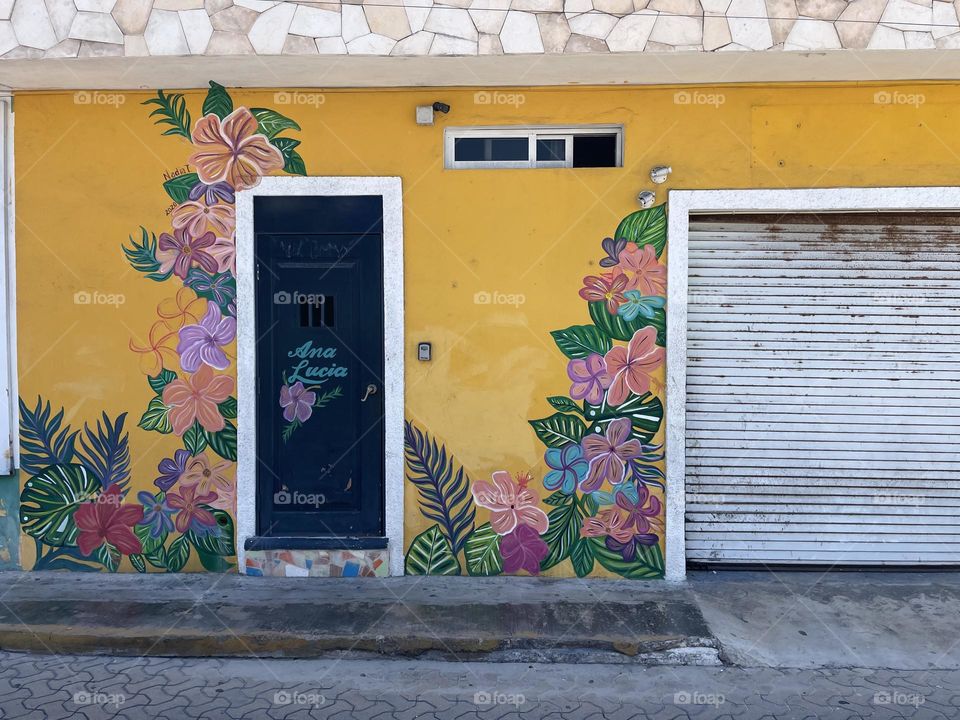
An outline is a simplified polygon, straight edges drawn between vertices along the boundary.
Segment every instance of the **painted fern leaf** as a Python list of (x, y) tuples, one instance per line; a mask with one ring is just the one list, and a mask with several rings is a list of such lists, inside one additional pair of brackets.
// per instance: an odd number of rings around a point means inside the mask
[(51, 406), (48, 400), (45, 406), (38, 395), (37, 406), (31, 411), (21, 397), (19, 401), (20, 413), (20, 436), (21, 452), (20, 461), (22, 470), (30, 475), (37, 475), (50, 465), (71, 463), (75, 450), (75, 439), (79, 431), (72, 431), (69, 425), (62, 427), (64, 408), (51, 417)]
[(122, 491), (130, 478), (130, 462), (128, 444), (128, 434), (122, 432), (127, 413), (121, 413), (113, 424), (105, 412), (102, 415), (103, 425), (98, 419), (95, 433), (85, 422), (84, 427), (85, 435), (80, 435), (82, 450), (78, 455), (82, 463), (90, 472), (99, 477), (104, 489), (116, 484)]
[(131, 244), (130, 248), (124, 245), (122, 249), (130, 265), (137, 271), (146, 275), (150, 280), (163, 281), (170, 277), (172, 270), (165, 273), (160, 272), (161, 264), (156, 256), (157, 246), (157, 240), (155, 234), (150, 234), (142, 225), (140, 228), (142, 237), (139, 243), (130, 235), (129, 239)]
[(436, 522), (449, 541), (455, 555), (460, 552), (473, 529), (476, 511), (470, 492), (470, 481), (463, 468), (457, 466), (452, 456), (448, 456), (446, 449), (410, 422), (405, 420), (405, 457), (407, 468), (407, 479), (417, 487), (421, 512), (428, 519)]
[(191, 141), (191, 132), (192, 120), (183, 95), (175, 94), (166, 95), (161, 88), (156, 97), (143, 102), (142, 105), (158, 105), (150, 114), (149, 117), (160, 116), (155, 122), (156, 125), (170, 125), (171, 127), (165, 130), (163, 135), (180, 135)]

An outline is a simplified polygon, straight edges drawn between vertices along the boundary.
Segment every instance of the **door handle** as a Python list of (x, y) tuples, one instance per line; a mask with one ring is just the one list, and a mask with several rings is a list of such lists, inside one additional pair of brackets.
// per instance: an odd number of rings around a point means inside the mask
[(360, 402), (366, 402), (369, 396), (377, 392), (377, 386), (371, 383), (366, 386), (365, 392)]

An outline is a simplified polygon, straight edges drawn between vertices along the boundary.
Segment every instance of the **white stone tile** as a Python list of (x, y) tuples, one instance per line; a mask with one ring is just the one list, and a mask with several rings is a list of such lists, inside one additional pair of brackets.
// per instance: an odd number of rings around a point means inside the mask
[(906, 46), (902, 31), (881, 25), (878, 25), (875, 30), (868, 45), (868, 49), (906, 49)]
[(189, 55), (190, 51), (177, 11), (155, 10), (151, 12), (144, 34), (144, 37), (151, 55)]
[(0, 56), (18, 47), (19, 43), (13, 29), (12, 23), (8, 20), (0, 21)]
[(288, 34), (285, 40), (284, 46), (282, 50), (282, 55), (317, 55), (318, 51), (314, 39), (309, 37), (297, 35)]
[(323, 55), (342, 55), (347, 53), (346, 46), (341, 37), (331, 37), (329, 38), (318, 38), (316, 41), (318, 52)]
[(848, 4), (847, 0), (796, 0), (797, 7), (799, 16), (832, 21), (836, 20), (843, 11), (847, 8)]
[(732, 0), (727, 13), (731, 36), (734, 43), (755, 50), (764, 50), (774, 45), (769, 22), (766, 15), (766, 7), (763, 0)]
[(252, 55), (256, 53), (246, 34), (237, 32), (218, 31), (214, 31), (208, 44), (205, 55), (214, 56), (247, 55)]
[[(593, 0), (593, 6), (597, 11), (610, 14), (622, 16), (633, 13), (635, 9), (633, 0)], [(697, 6), (699, 12), (699, 3)]]
[(204, 8), (211, 16), (234, 5), (233, 0), (204, 0)]
[(85, 40), (81, 42), (77, 57), (118, 57), (123, 56), (123, 44), (105, 43)]
[(390, 55), (401, 56), (428, 56), (434, 37), (433, 33), (421, 31), (415, 33), (404, 39), (397, 42)]
[(610, 52), (642, 52), (650, 36), (657, 18), (657, 12), (649, 10), (644, 10), (637, 13), (621, 18), (605, 39)]
[(411, 29), (411, 32), (415, 33), (423, 30), (424, 26), (432, 5), (432, 0), (417, 0), (416, 4), (406, 4), (405, 9)]
[(684, 16), (669, 15), (662, 13), (658, 16), (648, 42), (656, 42), (672, 46), (684, 46), (699, 45), (702, 41), (702, 19)]
[(862, 49), (867, 47), (875, 29), (875, 23), (879, 20), (887, 0), (853, 0), (841, 14), (836, 26), (843, 47), (850, 49)]
[(796, 0), (764, 0), (766, 8), (774, 44), (783, 43), (791, 30), (798, 15)]
[[(112, 12), (112, 16), (125, 35), (142, 35), (146, 27), (153, 4), (153, 0), (117, 0)], [(52, 1), (47, 0), (48, 4)]]
[(510, 7), (513, 10), (528, 12), (561, 12), (563, 9), (563, 0), (514, 0)]
[(536, 15), (532, 13), (515, 11), (509, 11), (499, 34), (504, 54), (541, 54), (544, 50)]
[(69, 37), (73, 39), (119, 44), (123, 44), (123, 34), (110, 14), (78, 12), (74, 19), (69, 32)]
[[(506, 15), (506, 10), (498, 10), (476, 9), (472, 8), (468, 11), (478, 32), (489, 34), (498, 34), (502, 28)], [(545, 14), (540, 17), (547, 17), (550, 15)]]
[(702, 14), (703, 10), (698, 0), (651, 0), (648, 6), (651, 10), (669, 14), (694, 16)]
[(10, 16), (11, 16), (15, 0), (0, 0), (0, 20), (9, 20)]
[(108, 13), (112, 12), (117, 0), (74, 0), (77, 10), (82, 11)]
[(204, 9), (204, 0), (154, 0), (154, 9), (170, 10), (175, 11), (198, 9)]
[(576, 34), (572, 34), (565, 49), (565, 53), (577, 54), (582, 53), (606, 53), (609, 49), (604, 41), (594, 37)]
[(55, 46), (44, 53), (44, 58), (61, 58), (78, 57), (79, 49), (81, 43), (79, 40), (67, 39), (62, 41)]
[(203, 54), (213, 32), (212, 25), (205, 9), (179, 11), (181, 23), (191, 54), (196, 55)]
[(339, 36), (341, 32), (341, 13), (311, 7), (303, 5), (298, 5), (289, 29), (289, 33), (310, 37), (332, 37)]
[(927, 7), (915, 4), (906, 0), (889, 0), (881, 17), (882, 24), (895, 29), (913, 31), (930, 30), (922, 25), (931, 25), (933, 20), (932, 7)]
[(264, 12), (276, 6), (281, 0), (234, 0), (234, 5), (244, 7), (259, 13)]
[(700, 4), (705, 12), (721, 14), (725, 14), (730, 4), (731, 0), (700, 0)]
[(936, 43), (931, 33), (925, 32), (909, 32), (904, 32), (905, 45), (907, 49), (936, 49)]
[(732, 41), (726, 17), (721, 15), (705, 14), (704, 19), (702, 47), (704, 51), (708, 52), (713, 51), (728, 44)]
[(960, 49), (960, 32), (952, 35), (937, 39), (936, 44), (939, 49)]
[(453, 56), (463, 56), (476, 55), (478, 51), (478, 42), (470, 40), (438, 34), (435, 38), (430, 50), (430, 55)]
[(587, 13), (576, 17), (569, 20), (569, 25), (572, 33), (599, 39), (604, 39), (618, 22), (619, 18), (607, 14), (595, 13)]
[(503, 49), (498, 35), (488, 34), (481, 34), (478, 43), (478, 55), (503, 55)]
[(262, 13), (254, 23), (248, 34), (251, 43), (258, 54), (263, 55), (276, 55), (281, 53), (288, 32), (296, 9), (295, 5), (288, 3), (282, 3)]
[(346, 45), (348, 54), (355, 55), (389, 55), (396, 43), (395, 39), (373, 33), (368, 33), (347, 43)]
[(593, 6), (591, 0), (564, 0), (564, 13), (568, 19), (593, 10)]
[(124, 35), (124, 55), (128, 57), (134, 57), (149, 56), (149, 50), (143, 35)]
[(932, 38), (936, 39), (950, 35), (960, 30), (957, 13), (953, 3), (935, 1), (932, 5), (932, 12), (933, 22), (937, 27), (932, 28)]
[(59, 41), (43, 0), (18, 0), (10, 17), (20, 45), (46, 51), (56, 45)]
[(362, 8), (355, 5), (343, 5), (341, 10), (342, 20), (342, 40), (347, 43), (370, 32)]
[[(476, 42), (478, 36), (478, 32), (471, 19), (468, 10), (462, 9), (433, 6), (424, 26), (425, 30), (446, 36), (468, 40)], [(434, 39), (434, 47), (439, 41), (441, 48), (452, 47), (439, 37)]]
[(368, 25), (373, 33), (390, 38), (396, 41), (411, 35), (411, 29), (406, 12), (402, 6), (389, 4), (386, 2), (395, 2), (395, 0), (381, 0), (376, 4), (364, 4), (364, 11)]
[(833, 23), (823, 20), (800, 17), (797, 20), (784, 43), (783, 49), (787, 51), (808, 51), (834, 49), (840, 49), (841, 45), (839, 37)]
[(233, 6), (217, 13), (211, 16), (211, 23), (215, 31), (219, 31), (241, 33), (246, 35), (260, 15), (251, 9), (240, 6)]
[(562, 13), (546, 13), (537, 15), (537, 19), (544, 53), (557, 54), (562, 53), (571, 33), (567, 19)]

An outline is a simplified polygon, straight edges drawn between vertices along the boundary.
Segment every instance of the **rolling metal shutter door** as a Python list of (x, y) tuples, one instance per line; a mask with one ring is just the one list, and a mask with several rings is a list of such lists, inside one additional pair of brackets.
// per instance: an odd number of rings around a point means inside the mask
[(960, 243), (960, 216), (866, 215), (721, 216), (690, 218), (686, 432), (686, 555), (690, 562), (843, 565), (960, 565)]

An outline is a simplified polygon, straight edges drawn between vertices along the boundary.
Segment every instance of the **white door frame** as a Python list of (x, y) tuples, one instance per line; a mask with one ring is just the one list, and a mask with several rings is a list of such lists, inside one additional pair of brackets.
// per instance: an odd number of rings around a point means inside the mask
[(388, 542), (390, 575), (403, 575), (403, 517), (404, 469), (403, 465), (404, 377), (404, 315), (402, 190), (400, 177), (266, 177), (257, 187), (236, 193), (236, 224), (238, 311), (237, 353), (238, 443), (236, 538), (239, 570), (245, 572), (245, 540), (256, 535), (256, 431), (256, 348), (257, 344), (253, 205), (255, 196), (336, 196), (379, 195), (383, 200), (384, 393), (385, 465), (385, 532)]
[(960, 210), (960, 187), (890, 187), (875, 188), (679, 190), (670, 191), (668, 202), (668, 256), (666, 443), (666, 559), (665, 576), (667, 580), (683, 580), (686, 574), (685, 531), (685, 425), (687, 342), (688, 266), (688, 235), (690, 214), (700, 212), (723, 213), (885, 211)]

